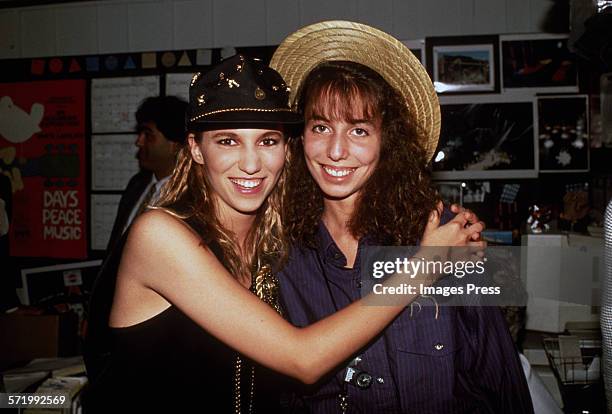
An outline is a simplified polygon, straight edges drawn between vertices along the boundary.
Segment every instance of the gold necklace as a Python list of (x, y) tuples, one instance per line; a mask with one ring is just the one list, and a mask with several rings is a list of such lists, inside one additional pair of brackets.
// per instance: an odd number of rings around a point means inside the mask
[[(269, 305), (281, 315), (282, 314), (278, 298), (278, 290), (279, 292), (278, 280), (272, 272), (270, 266), (266, 265), (260, 266), (255, 276), (250, 290), (259, 297), (258, 298)], [(234, 410), (235, 414), (241, 414), (242, 404), (241, 388), (242, 366), (242, 358), (238, 354), (235, 361), (234, 386)], [(252, 414), (255, 394), (255, 367), (251, 364), (248, 407), (247, 413)]]

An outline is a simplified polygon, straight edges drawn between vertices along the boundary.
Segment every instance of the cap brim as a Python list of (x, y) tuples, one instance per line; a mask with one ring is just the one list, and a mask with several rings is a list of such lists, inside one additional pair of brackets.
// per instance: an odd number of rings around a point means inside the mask
[(328, 61), (350, 61), (364, 65), (376, 71), (394, 88), (404, 97), (409, 111), (418, 126), (423, 146), (429, 158), (433, 157), (439, 139), (441, 115), (438, 98), (430, 78), (422, 64), (403, 43), (382, 31), (363, 24), (345, 21), (327, 21), (307, 26), (288, 36), (277, 49), (272, 58), (270, 66), (282, 75), (285, 81), (291, 88), (290, 102), (294, 109), (302, 85), (308, 74), (320, 63)]
[(303, 123), (303, 116), (297, 113), (289, 111), (270, 112), (248, 111), (232, 111), (213, 114), (199, 119), (197, 121), (188, 123), (188, 128), (193, 131), (209, 130), (211, 125), (223, 124), (229, 127), (233, 125), (273, 125), (278, 124), (292, 126), (298, 126)]

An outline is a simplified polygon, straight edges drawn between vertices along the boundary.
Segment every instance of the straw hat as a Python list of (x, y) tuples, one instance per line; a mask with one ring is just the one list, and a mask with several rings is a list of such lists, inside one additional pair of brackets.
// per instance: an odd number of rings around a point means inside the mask
[(310, 72), (319, 64), (326, 61), (352, 61), (366, 66), (376, 71), (405, 98), (408, 109), (422, 131), (423, 146), (427, 152), (429, 159), (433, 157), (438, 141), (440, 129), (440, 109), (438, 99), (431, 80), (420, 62), (404, 44), (386, 33), (364, 24), (346, 21), (327, 21), (310, 25), (300, 29), (286, 38), (277, 49), (272, 58), (270, 66), (280, 73), (291, 89), (290, 104), (295, 107), (302, 83)]

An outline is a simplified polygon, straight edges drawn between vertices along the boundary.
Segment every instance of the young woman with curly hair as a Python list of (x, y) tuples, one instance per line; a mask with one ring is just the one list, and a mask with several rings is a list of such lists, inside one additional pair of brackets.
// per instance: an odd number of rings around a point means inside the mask
[[(429, 178), (428, 165), (438, 138), (440, 113), (432, 84), (420, 63), (401, 43), (384, 33), (359, 23), (332, 21), (308, 26), (289, 36), (278, 48), (270, 64), (284, 76), (294, 92), (293, 102), (306, 119), (302, 138), (290, 144), (295, 158), (292, 168), (288, 171), (284, 223), (292, 247), (287, 264), (278, 274), (281, 290), (281, 300), (289, 320), (297, 326), (306, 326), (349, 306), (367, 292), (362, 289), (362, 266), (371, 259), (366, 251), (371, 246), (415, 246), (430, 243), (428, 234), (433, 226), (439, 230), (454, 228), (472, 232), (460, 245), (482, 249), (485, 245), (479, 238), (484, 226), (474, 213), (456, 206), (444, 211)], [(499, 309), (437, 307), (431, 306), (410, 307), (400, 314), (389, 327), (354, 358), (301, 394), (300, 399), (311, 413), (361, 412), (426, 413), (532, 413), (530, 397), (518, 358)]]
[[(340, 205), (351, 205), (350, 214), (339, 221), (342, 228), (346, 226), (355, 241), (367, 234), (376, 243), (388, 245), (415, 245), (419, 240), (430, 212), (436, 208), (439, 198), (432, 186), (425, 167), (428, 162), (427, 154), (419, 139), (423, 132), (418, 130), (419, 126), (411, 117), (398, 93), (387, 85), (380, 75), (368, 67), (352, 62), (324, 62), (312, 71), (302, 86), (298, 108), (303, 111), (306, 122), (303, 140), (292, 142), (292, 150), (295, 154), (295, 167), (290, 171), (286, 197), (285, 227), (291, 239), (313, 244), (317, 224), (321, 219), (329, 226), (335, 226), (330, 216), (337, 216), (333, 211)], [(340, 137), (330, 123), (346, 130), (345, 137)]]

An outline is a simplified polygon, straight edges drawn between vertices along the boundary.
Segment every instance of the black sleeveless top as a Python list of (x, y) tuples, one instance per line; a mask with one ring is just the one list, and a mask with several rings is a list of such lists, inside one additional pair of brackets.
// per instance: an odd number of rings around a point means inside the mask
[(112, 348), (108, 367), (102, 374), (97, 384), (106, 396), (113, 400), (108, 402), (122, 405), (125, 401), (130, 405), (142, 407), (189, 407), (216, 408), (216, 412), (233, 412), (233, 403), (232, 399), (234, 364), (236, 353), (205, 331), (174, 306), (171, 306), (159, 314), (141, 323), (125, 328), (111, 328)]
[[(103, 366), (87, 391), (84, 403), (85, 413), (100, 412), (181, 412), (207, 412), (234, 413), (234, 383), (236, 352), (218, 340), (194, 322), (176, 307), (172, 305), (167, 309), (147, 320), (132, 326), (120, 328), (109, 328), (108, 334), (110, 351)], [(271, 373), (261, 367), (257, 367), (255, 379), (255, 412), (278, 412), (278, 393), (267, 379)], [(241, 392), (241, 413), (248, 413), (251, 366), (251, 362), (242, 357)], [(214, 241), (206, 241), (209, 247), (220, 261), (224, 263), (221, 247)]]

